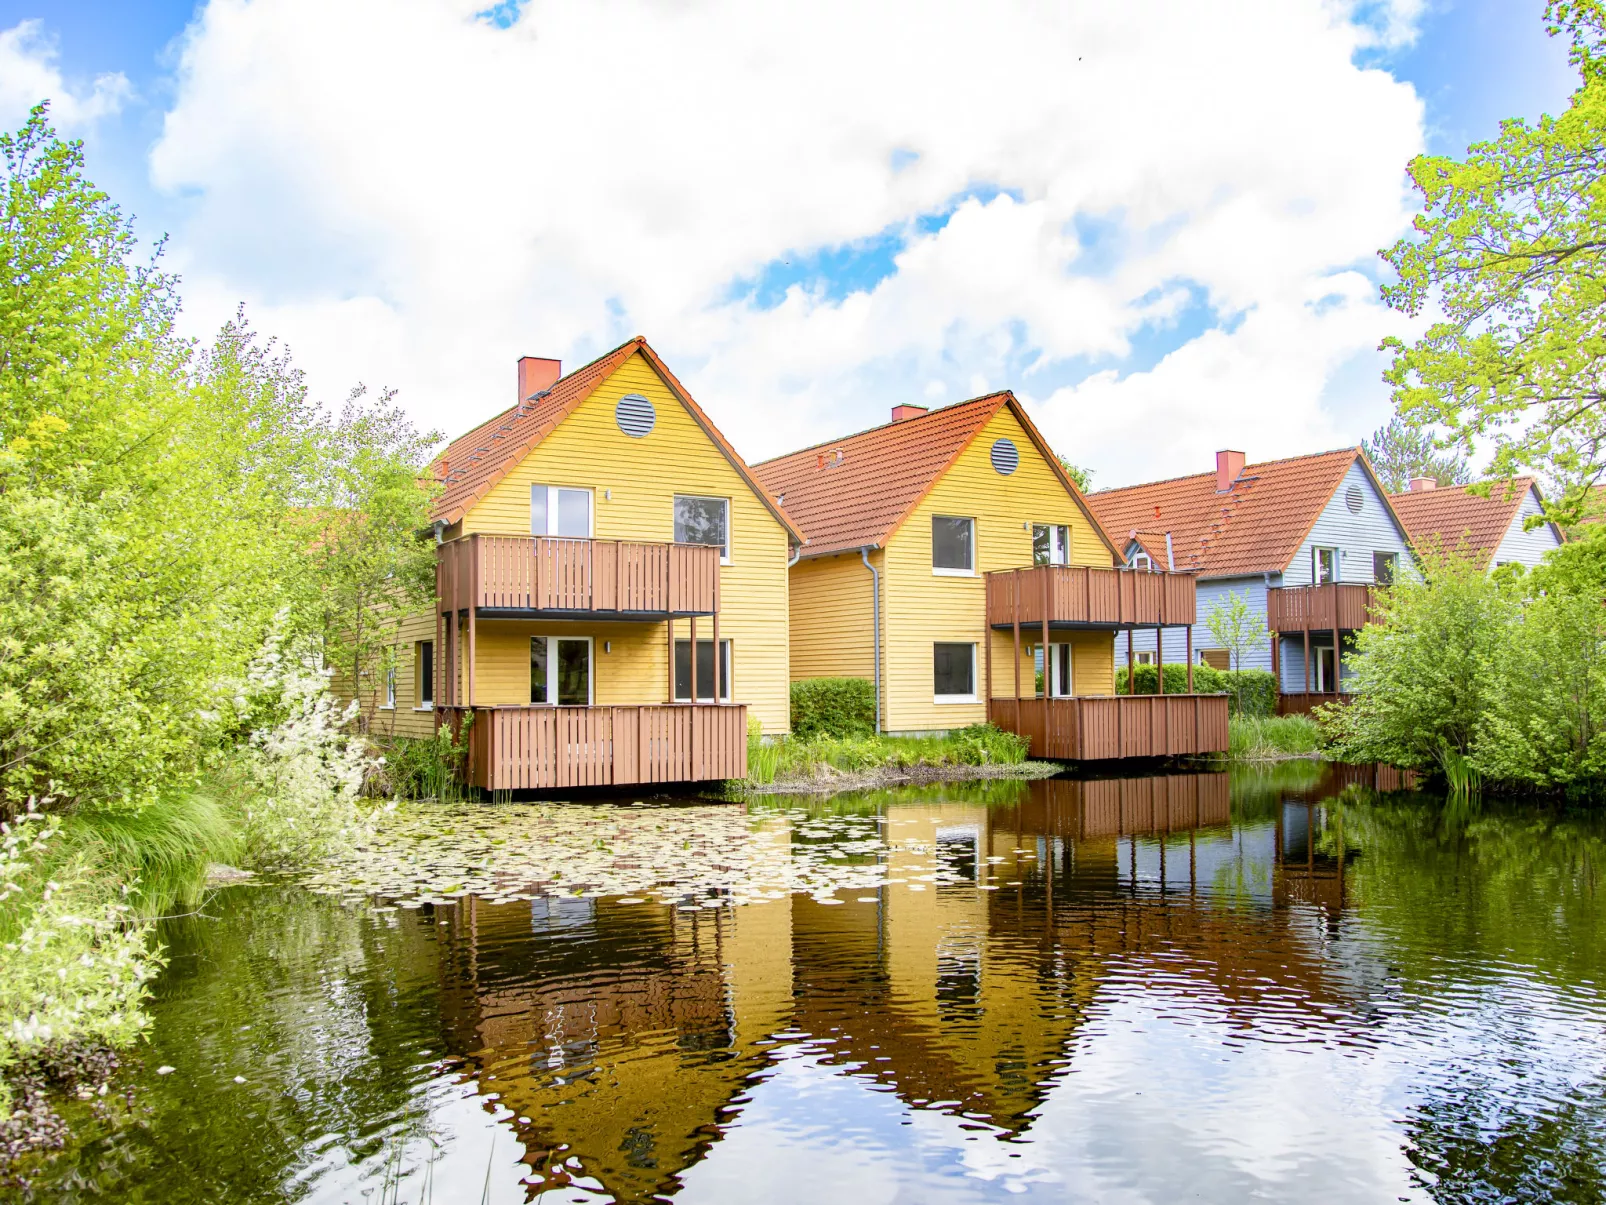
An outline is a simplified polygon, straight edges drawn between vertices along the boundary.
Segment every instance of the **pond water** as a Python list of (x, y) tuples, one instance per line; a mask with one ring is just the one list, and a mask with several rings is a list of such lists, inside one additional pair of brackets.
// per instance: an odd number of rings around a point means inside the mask
[(28, 1200), (140, 1202), (785, 1202), (1606, 1200), (1606, 911), (1597, 881), (1606, 851), (1606, 825), (1587, 814), (1450, 805), (1418, 794), (1377, 794), (1375, 770), (1298, 764), (1275, 772), (929, 787), (799, 802), (411, 811), (390, 837), (317, 885), (261, 884), (220, 890), (199, 915), (164, 923), (171, 962), (159, 982), (133, 1110), (82, 1123), (83, 1141), (39, 1165)]

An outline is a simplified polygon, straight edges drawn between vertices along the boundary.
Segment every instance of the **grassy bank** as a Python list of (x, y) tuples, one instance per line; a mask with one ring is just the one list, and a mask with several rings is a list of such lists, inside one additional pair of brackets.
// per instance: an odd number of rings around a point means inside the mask
[(838, 785), (845, 779), (859, 784), (913, 777), (978, 777), (1009, 773), (1030, 774), (1035, 763), (1027, 763), (1027, 743), (1023, 738), (983, 723), (938, 736), (908, 737), (869, 735), (840, 737), (824, 734), (766, 740), (755, 729), (749, 733), (749, 788), (817, 789), (822, 785)]
[(1323, 756), (1324, 740), (1317, 723), (1304, 716), (1261, 717), (1233, 715), (1229, 721), (1229, 742), (1227, 757), (1232, 762), (1260, 762), (1294, 758), (1310, 758)]

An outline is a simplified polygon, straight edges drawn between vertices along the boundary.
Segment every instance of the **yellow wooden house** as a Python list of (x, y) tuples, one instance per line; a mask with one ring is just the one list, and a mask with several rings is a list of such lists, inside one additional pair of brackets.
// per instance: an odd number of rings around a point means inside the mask
[(1195, 602), (1191, 575), (1122, 568), (1122, 557), (1018, 401), (1007, 390), (931, 411), (911, 404), (894, 407), (890, 423), (753, 466), (754, 473), (805, 535), (790, 583), (791, 676), (795, 679), (846, 676), (874, 681), (880, 728), (895, 733), (947, 731), (988, 720), (1029, 737), (1036, 756), (1082, 759), (1180, 754), (1225, 747), (1225, 700), (1176, 693), (1164, 699), (1115, 697), (1115, 632), (1191, 624)]
[(400, 622), (396, 666), (376, 723), (405, 735), (425, 735), (442, 721), (468, 726), (469, 781), (486, 790), (506, 790), (719, 779), (745, 776), (748, 717), (768, 733), (784, 733), (789, 723), (788, 558), (802, 535), (655, 352), (639, 337), (566, 375), (555, 359), (520, 359), (516, 404), (451, 443), (433, 467), (442, 488), (433, 511), (438, 546), (436, 606)]

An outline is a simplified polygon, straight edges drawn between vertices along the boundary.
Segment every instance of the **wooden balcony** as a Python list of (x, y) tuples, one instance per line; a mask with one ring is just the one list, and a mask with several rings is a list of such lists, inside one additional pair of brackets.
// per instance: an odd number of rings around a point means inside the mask
[(1116, 628), (1191, 625), (1196, 621), (1196, 584), (1192, 574), (1075, 566), (1040, 566), (986, 573), (987, 623), (994, 628), (1009, 628), (1017, 621), (1023, 626), (1040, 627), (1046, 617), (1050, 628)]
[(1276, 709), (1278, 715), (1309, 715), (1317, 708), (1329, 703), (1347, 704), (1352, 701), (1353, 695), (1348, 692), (1337, 693), (1331, 692), (1285, 692), (1279, 692)]
[(1097, 696), (1045, 699), (994, 698), (989, 705), (989, 720), (997, 726), (1029, 738), (1031, 756), (1060, 760), (1105, 760), (1121, 758), (1164, 757), (1221, 752), (1228, 748), (1228, 700), (1226, 695), (1173, 695)]
[(467, 783), (486, 790), (536, 790), (705, 781), (747, 776), (746, 705), (687, 704), (681, 705), (566, 707), (503, 706), (445, 710), (444, 719), (458, 727), (469, 712), (475, 716), (468, 735)]
[(588, 617), (616, 619), (661, 619), (672, 616), (711, 615), (718, 611), (720, 551), (716, 546), (475, 534), (441, 544), (437, 551), (437, 596), (441, 613), (475, 610), (489, 617)]
[(1267, 592), (1267, 627), (1273, 632), (1292, 632), (1359, 629), (1369, 623), (1374, 603), (1374, 587), (1363, 584), (1330, 583), (1325, 585), (1270, 588)]

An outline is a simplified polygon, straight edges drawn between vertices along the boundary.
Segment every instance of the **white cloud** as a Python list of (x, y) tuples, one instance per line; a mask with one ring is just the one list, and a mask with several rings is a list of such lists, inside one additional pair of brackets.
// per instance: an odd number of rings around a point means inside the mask
[[(353, 380), (394, 384), (422, 421), (454, 432), (509, 402), (517, 354), (587, 355), (639, 332), (650, 338), (740, 447), (755, 458), (882, 419), (888, 404), (1014, 386), (1036, 406), (1050, 436), (1109, 483), (1194, 469), (1225, 439), (1258, 458), (1355, 438), (1327, 382), (1392, 328), (1360, 266), (1408, 226), (1403, 164), (1421, 146), (1422, 106), (1408, 86), (1353, 65), (1357, 50), (1410, 23), (1414, 0), (1358, 5), (1322, 0), (1136, 0), (1126, 5), (823, 0), (807, 7), (734, 0), (538, 0), (506, 31), (474, 17), (483, 0), (213, 0), (186, 35), (175, 103), (151, 159), (156, 185), (192, 194), (174, 246), (194, 322), (211, 326), (245, 298), (260, 326), (284, 334), (323, 392), (335, 397)], [(844, 298), (797, 286), (769, 310), (731, 291), (772, 261), (873, 237), (890, 228), (909, 235), (890, 277)], [(1238, 324), (1197, 334), (1148, 370), (1055, 388), (1091, 366), (1119, 368), (1145, 330), (1174, 322), (1192, 296)], [(1109, 244), (1083, 249), (1075, 222), (1093, 222)], [(940, 231), (913, 224), (967, 196)]]
[(19, 127), (30, 109), (42, 100), (50, 100), (52, 120), (57, 129), (69, 134), (79, 134), (96, 121), (117, 112), (132, 93), (128, 80), (120, 73), (97, 75), (87, 91), (74, 91), (57, 67), (58, 49), (38, 19), (29, 19), (0, 32), (0, 127), (9, 130)]

